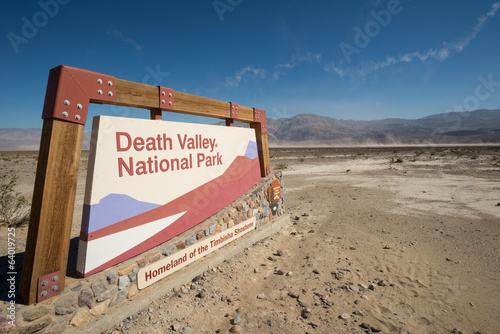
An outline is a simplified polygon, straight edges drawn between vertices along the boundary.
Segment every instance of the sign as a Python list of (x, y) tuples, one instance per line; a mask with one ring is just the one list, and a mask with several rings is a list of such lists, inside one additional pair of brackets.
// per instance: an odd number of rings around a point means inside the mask
[(271, 210), (274, 217), (277, 213), (281, 196), (281, 185), (279, 181), (278, 180), (274, 180), (271, 184), (268, 189), (268, 198)]
[(226, 245), (241, 236), (255, 229), (255, 216), (246, 221), (232, 227), (200, 242), (194, 245), (188, 247), (165, 258), (139, 270), (137, 277), (138, 288), (142, 289), (173, 273), (189, 264), (206, 255)]
[(94, 120), (85, 196), (77, 266), (77, 273), (84, 277), (100, 271), (141, 253), (164, 242), (196, 225), (225, 207), (252, 187), (261, 178), (255, 133), (253, 129), (102, 116), (97, 116)]

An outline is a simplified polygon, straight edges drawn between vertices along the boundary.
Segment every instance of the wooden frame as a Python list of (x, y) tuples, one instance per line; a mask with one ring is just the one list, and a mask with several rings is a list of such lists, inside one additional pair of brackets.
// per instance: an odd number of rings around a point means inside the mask
[[(89, 103), (109, 104), (140, 108), (150, 110), (151, 119), (162, 120), (162, 111), (166, 111), (225, 119), (228, 126), (232, 126), (234, 120), (249, 123), (256, 133), (261, 173), (262, 177), (268, 176), (270, 169), (266, 116), (264, 111), (239, 105), (176, 91), (163, 87), (147, 85), (115, 78), (107, 75), (61, 65), (50, 71), (42, 118), (44, 119), (26, 248), (21, 279), (20, 297), (28, 305), (51, 297), (64, 290), (78, 174), (84, 130)], [(56, 278), (56, 288), (41, 295), (40, 278), (51, 277)]]

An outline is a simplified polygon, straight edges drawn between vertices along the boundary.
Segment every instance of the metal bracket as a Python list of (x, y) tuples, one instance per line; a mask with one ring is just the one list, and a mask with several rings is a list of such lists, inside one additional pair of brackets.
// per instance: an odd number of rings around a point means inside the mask
[(38, 278), (37, 299), (37, 303), (43, 301), (52, 297), (59, 294), (60, 290), (59, 285), (60, 287), (60, 270), (55, 272), (51, 273)]
[(238, 119), (239, 107), (239, 105), (235, 103), (231, 102), (230, 103), (230, 117), (233, 119)]
[(111, 102), (115, 101), (115, 78), (112, 76), (61, 65), (55, 68), (50, 71), (42, 116), (43, 119), (51, 118), (55, 118), (79, 124), (85, 124), (90, 100), (99, 101), (107, 101)]
[(267, 122), (266, 111), (254, 108), (253, 107), (254, 113), (254, 122), (257, 122), (261, 124), (261, 130), (263, 135), (268, 133)]
[(174, 109), (173, 104), (173, 95), (174, 91), (172, 88), (168, 88), (160, 86), (158, 86), (159, 88), (159, 108), (162, 109), (168, 110), (172, 110)]

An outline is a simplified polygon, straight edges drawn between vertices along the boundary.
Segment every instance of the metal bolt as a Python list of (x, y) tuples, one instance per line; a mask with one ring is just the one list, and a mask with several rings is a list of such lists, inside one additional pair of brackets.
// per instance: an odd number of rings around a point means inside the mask
[(98, 79), (97, 82), (98, 84), (102, 84), (103, 80), (102, 82), (102, 79)]
[(64, 105), (69, 106), (70, 105), (70, 101), (69, 100), (65, 100), (64, 103)]
[(45, 297), (47, 295), (47, 291), (42, 291), (40, 295), (42, 296), (40, 297)]
[(112, 81), (108, 81), (108, 86), (113, 86), (113, 82)]
[(81, 116), (79, 115), (75, 115), (75, 119), (78, 120), (82, 119), (81, 118)]
[(172, 93), (169, 93), (169, 97), (172, 97)]
[(161, 103), (164, 104), (165, 104), (165, 100), (162, 100)]
[(236, 116), (238, 116), (238, 113), (236, 113)]
[(64, 111), (62, 114), (63, 117), (68, 117), (69, 113), (68, 115), (68, 112)]
[(236, 110), (238, 110), (238, 107), (236, 105)]
[(77, 104), (77, 109), (82, 109), (83, 108), (82, 104)]
[(103, 91), (102, 90), (98, 90), (98, 94), (101, 95), (103, 94)]
[(113, 92), (109, 91), (108, 94), (108, 96), (112, 97), (113, 96)]
[(54, 281), (54, 282), (58, 280), (59, 279), (57, 275), (56, 275), (52, 277), (52, 281)]
[(46, 286), (48, 283), (45, 279), (41, 284), (41, 286)]
[(164, 91), (162, 91), (162, 96), (165, 96), (166, 95)]
[(169, 105), (172, 105), (172, 101), (169, 101)]
[(52, 288), (52, 291), (58, 291), (59, 289), (60, 288), (56, 285), (55, 284)]

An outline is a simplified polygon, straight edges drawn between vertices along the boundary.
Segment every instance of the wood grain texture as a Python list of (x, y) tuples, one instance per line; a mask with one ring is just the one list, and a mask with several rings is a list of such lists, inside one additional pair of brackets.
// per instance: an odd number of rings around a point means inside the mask
[[(92, 100), (91, 98), (90, 102), (95, 103), (112, 104), (130, 107), (149, 109), (159, 108), (159, 92), (158, 87), (142, 84), (120, 79), (115, 79), (115, 102)], [(178, 91), (174, 91), (173, 96), (173, 110), (162, 110), (172, 112), (223, 119), (230, 118), (230, 103)], [(253, 109), (248, 107), (239, 106), (239, 110), (238, 121), (249, 123), (253, 122)]]
[(250, 127), (255, 130), (260, 166), (261, 172), (261, 176), (263, 177), (267, 176), (267, 167), (270, 166), (269, 150), (268, 145), (268, 138), (267, 134), (262, 134), (262, 127), (260, 123), (250, 123)]
[(59, 270), (61, 274), (60, 281), (60, 291), (64, 290), (71, 231), (79, 165), (84, 131), (84, 125), (67, 122), (55, 119), (45, 119), (43, 125), (40, 151), (32, 203), (32, 207), (21, 279), (20, 294), (21, 299), (27, 304), (36, 303), (37, 281), (39, 277)]

